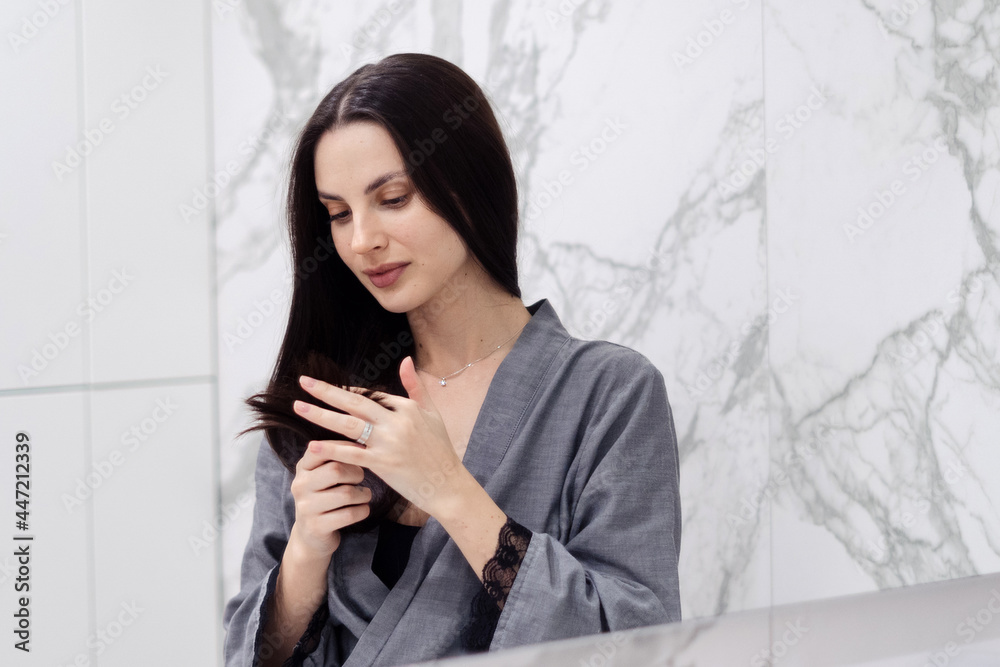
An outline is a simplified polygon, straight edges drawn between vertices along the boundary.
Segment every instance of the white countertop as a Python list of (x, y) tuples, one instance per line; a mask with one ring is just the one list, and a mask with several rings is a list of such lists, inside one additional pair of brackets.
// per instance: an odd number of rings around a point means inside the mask
[(703, 667), (732, 666), (764, 667), (770, 665), (814, 667), (849, 665), (872, 667), (1000, 667), (1000, 574), (994, 574), (742, 612), (669, 624), (543, 643), (500, 652), (426, 662), (420, 665), (486, 667), (519, 665), (590, 667), (641, 667), (646, 665)]

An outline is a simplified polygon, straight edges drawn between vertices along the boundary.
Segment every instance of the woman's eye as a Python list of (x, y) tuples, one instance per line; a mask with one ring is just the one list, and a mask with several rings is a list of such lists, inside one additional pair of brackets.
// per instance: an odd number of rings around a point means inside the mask
[[(409, 194), (405, 194), (398, 197), (387, 199), (382, 201), (382, 204), (391, 208), (399, 208), (405, 205), (409, 198)], [(345, 220), (350, 215), (350, 211), (346, 210), (338, 213), (329, 215), (329, 220), (331, 223)]]

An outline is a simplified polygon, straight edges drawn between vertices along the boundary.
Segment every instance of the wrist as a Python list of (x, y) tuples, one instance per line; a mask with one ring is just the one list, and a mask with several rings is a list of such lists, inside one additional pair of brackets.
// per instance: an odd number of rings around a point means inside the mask
[(288, 562), (297, 569), (301, 568), (312, 569), (319, 567), (326, 569), (334, 552), (336, 551), (336, 547), (328, 552), (320, 552), (310, 547), (302, 540), (295, 523), (293, 524), (282, 560), (284, 562)]
[(464, 517), (468, 517), (471, 513), (474, 517), (480, 510), (480, 504), (485, 500), (492, 504), (492, 500), (476, 479), (463, 465), (439, 497), (438, 502), (432, 514), (446, 529)]

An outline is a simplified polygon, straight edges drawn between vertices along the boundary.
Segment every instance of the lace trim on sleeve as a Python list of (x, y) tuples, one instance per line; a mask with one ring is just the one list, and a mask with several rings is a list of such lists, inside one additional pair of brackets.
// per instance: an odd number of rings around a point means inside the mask
[(506, 600), (531, 539), (532, 531), (508, 517), (499, 534), (498, 545), (495, 555), (484, 565), (482, 586), (472, 602), (472, 617), (462, 632), (462, 644), (468, 652), (487, 652)]
[(319, 641), (320, 635), (329, 617), (329, 609), (327, 601), (323, 600), (320, 606), (314, 614), (307, 628), (293, 649), (291, 656), (282, 663), (282, 667), (302, 667), (305, 658), (317, 648)]

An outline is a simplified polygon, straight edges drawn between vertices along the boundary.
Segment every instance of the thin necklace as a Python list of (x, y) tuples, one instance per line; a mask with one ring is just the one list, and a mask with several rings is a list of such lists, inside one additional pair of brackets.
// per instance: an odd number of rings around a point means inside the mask
[[(515, 333), (492, 350), (486, 355), (466, 365), (459, 370), (443, 377), (436, 376), (434, 377), (439, 377), (439, 384), (442, 386), (446, 386), (446, 379), (458, 374), (469, 368), (474, 364), (490, 356), (502, 347), (505, 343), (509, 341), (521, 331), (527, 323)], [(422, 369), (415, 367), (418, 372), (424, 369)], [(429, 371), (423, 370), (432, 375)]]

